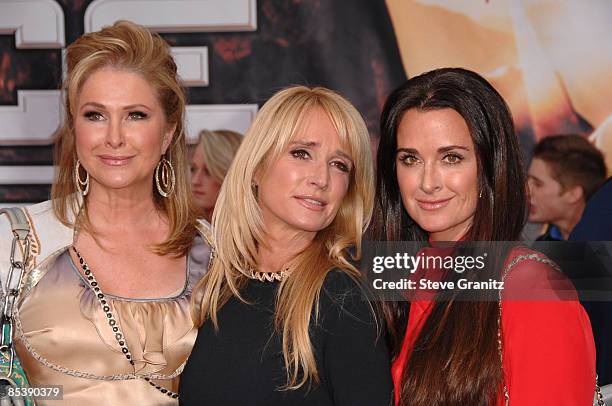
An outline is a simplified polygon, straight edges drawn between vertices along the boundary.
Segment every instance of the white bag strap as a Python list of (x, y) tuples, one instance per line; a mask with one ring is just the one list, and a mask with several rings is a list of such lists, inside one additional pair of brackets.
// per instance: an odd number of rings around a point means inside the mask
[(15, 207), (0, 209), (0, 214), (6, 214), (9, 219), (13, 233), (17, 236), (19, 240), (26, 240), (27, 237), (30, 231), (29, 223), (22, 209)]
[[(9, 219), (13, 236), (10, 254), (10, 266), (6, 281), (0, 281), (0, 285), (2, 288), (1, 296), (6, 296), (11, 288), (15, 289), (19, 288), (19, 284), (14, 282), (20, 281), (20, 277), (14, 281), (12, 275), (15, 268), (24, 271), (25, 269), (25, 263), (29, 255), (29, 250), (30, 246), (28, 236), (30, 232), (30, 225), (22, 209), (15, 207), (0, 209), (0, 215), (5, 214)], [(15, 256), (18, 251), (17, 247), (19, 242), (23, 243), (24, 247), (22, 261), (16, 261)]]

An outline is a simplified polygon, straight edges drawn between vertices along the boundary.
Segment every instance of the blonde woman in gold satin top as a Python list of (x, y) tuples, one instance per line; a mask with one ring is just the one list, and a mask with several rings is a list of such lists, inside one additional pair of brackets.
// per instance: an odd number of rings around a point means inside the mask
[[(133, 23), (119, 22), (100, 31), (84, 35), (67, 48), (67, 73), (65, 84), (65, 120), (56, 140), (57, 178), (52, 190), (52, 200), (25, 209), (32, 229), (30, 241), (34, 255), (31, 259), (17, 313), (15, 340), (17, 352), (32, 385), (63, 385), (63, 402), (49, 401), (51, 405), (178, 405), (178, 379), (195, 340), (196, 332), (190, 314), (191, 290), (207, 270), (210, 253), (207, 223), (199, 222), (189, 186), (184, 128), (185, 99), (168, 46), (159, 36)], [(6, 219), (1, 219), (0, 260), (8, 259), (10, 230)]]

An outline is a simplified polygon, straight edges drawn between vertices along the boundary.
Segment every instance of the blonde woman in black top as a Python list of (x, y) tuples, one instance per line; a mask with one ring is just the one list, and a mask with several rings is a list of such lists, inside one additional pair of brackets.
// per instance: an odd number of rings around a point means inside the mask
[(196, 290), (195, 316), (202, 325), (193, 351), (181, 379), (181, 405), (284, 405), (387, 406), (393, 396), (386, 345), (379, 336), (380, 326), (371, 305), (363, 298), (358, 272), (350, 262), (352, 254), (360, 256), (362, 233), (369, 221), (373, 204), (373, 173), (368, 132), (360, 115), (350, 103), (332, 91), (320, 88), (293, 87), (277, 93), (263, 107), (245, 138), (227, 175), (213, 217), (217, 255), (210, 271)]

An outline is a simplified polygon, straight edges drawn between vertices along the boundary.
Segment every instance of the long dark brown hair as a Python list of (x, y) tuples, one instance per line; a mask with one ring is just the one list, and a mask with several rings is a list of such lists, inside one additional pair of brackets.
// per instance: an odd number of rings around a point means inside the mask
[[(427, 240), (428, 234), (409, 215), (403, 206), (396, 174), (397, 129), (405, 111), (412, 109), (423, 111), (451, 108), (460, 114), (467, 124), (474, 144), (477, 160), (479, 197), (472, 225), (465, 239), (471, 241), (517, 241), (526, 219), (525, 177), (519, 144), (514, 131), (511, 113), (499, 93), (481, 76), (471, 71), (459, 68), (444, 68), (428, 72), (411, 79), (391, 93), (385, 104), (381, 119), (381, 136), (377, 154), (377, 182), (373, 222), (368, 237), (380, 241)], [(497, 341), (498, 327), (498, 302), (489, 300), (461, 300), (459, 293), (447, 300), (435, 302), (428, 318), (415, 342), (413, 351), (403, 372), (400, 391), (401, 405), (492, 405), (500, 392), (503, 378)], [(405, 302), (386, 303), (385, 310), (391, 340), (393, 355), (397, 357), (403, 336), (408, 306)], [(503, 261), (502, 257), (492, 268), (498, 268)]]

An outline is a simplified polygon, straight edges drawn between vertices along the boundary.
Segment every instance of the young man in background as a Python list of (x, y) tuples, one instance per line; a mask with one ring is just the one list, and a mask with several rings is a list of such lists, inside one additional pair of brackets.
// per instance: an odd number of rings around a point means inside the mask
[(529, 222), (548, 223), (548, 229), (536, 240), (545, 241), (566, 240), (574, 227), (580, 220), (588, 199), (601, 185), (604, 181), (606, 176), (606, 167), (602, 153), (584, 137), (577, 135), (557, 135), (546, 137), (539, 142), (535, 148), (532, 161), (528, 171), (528, 180), (530, 200)]

